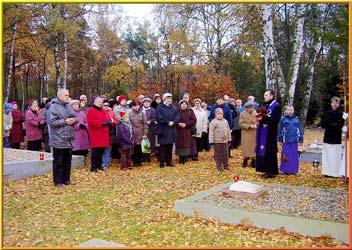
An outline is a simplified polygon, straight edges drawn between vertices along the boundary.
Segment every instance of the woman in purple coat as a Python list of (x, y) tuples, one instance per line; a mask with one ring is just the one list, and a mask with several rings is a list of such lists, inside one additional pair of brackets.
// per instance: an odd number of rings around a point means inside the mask
[[(151, 153), (155, 154), (155, 145), (156, 129), (155, 110), (155, 109), (150, 107), (150, 105), (152, 101), (150, 98), (145, 98), (143, 101), (143, 103), (142, 112), (146, 114), (147, 121), (148, 127), (148, 132), (147, 136), (151, 146)], [(143, 154), (143, 161), (148, 162), (150, 162), (150, 154)]]
[(43, 117), (41, 112), (39, 112), (38, 102), (36, 100), (32, 100), (27, 111), (25, 115), (26, 141), (27, 139), (27, 150), (35, 151), (39, 151), (42, 149), (42, 145), (41, 145), (43, 137), (42, 136), (42, 129), (44, 125), (44, 117)]
[(79, 121), (74, 125), (75, 133), (75, 138), (72, 153), (74, 155), (81, 155), (86, 157), (87, 156), (90, 143), (89, 142), (89, 137), (87, 127), (87, 123), (86, 116), (85, 112), (80, 110), (80, 102), (77, 100), (71, 100), (70, 104), (75, 112), (76, 114), (76, 119)]

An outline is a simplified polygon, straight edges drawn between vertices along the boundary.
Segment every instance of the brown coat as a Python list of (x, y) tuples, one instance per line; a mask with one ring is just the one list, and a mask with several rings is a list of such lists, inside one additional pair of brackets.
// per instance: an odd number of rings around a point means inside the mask
[(176, 147), (176, 149), (185, 148), (191, 148), (192, 137), (191, 133), (191, 129), (196, 123), (197, 122), (195, 114), (194, 114), (193, 110), (189, 109), (183, 110), (179, 109), (179, 123), (186, 123), (186, 127), (184, 128), (177, 126)]
[(133, 110), (132, 109), (129, 113), (129, 119), (136, 137), (135, 138), (135, 144), (139, 145), (142, 141), (142, 136), (145, 135), (147, 136), (148, 134), (148, 128), (147, 119), (145, 113), (144, 113), (140, 111), (137, 112)]
[(256, 114), (255, 110), (251, 115), (249, 112), (245, 111), (240, 114), (239, 123), (241, 130), (241, 142), (243, 157), (255, 157), (256, 135), (256, 129), (248, 127), (251, 125), (256, 125), (257, 123), (256, 118)]
[(209, 143), (213, 144), (216, 143), (228, 143), (230, 140), (231, 142), (231, 132), (227, 120), (224, 118), (220, 120), (219, 120), (215, 118), (215, 119), (212, 120), (209, 125)]

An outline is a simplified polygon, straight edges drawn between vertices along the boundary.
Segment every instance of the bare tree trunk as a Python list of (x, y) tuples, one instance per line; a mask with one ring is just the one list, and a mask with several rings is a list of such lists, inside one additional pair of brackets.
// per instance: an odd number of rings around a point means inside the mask
[(263, 22), (263, 32), (264, 50), (265, 70), (266, 84), (266, 88), (276, 90), (276, 86), (279, 86), (277, 91), (282, 99), (284, 98), (286, 86), (281, 66), (278, 57), (273, 37), (273, 27), (272, 12), (272, 8), (271, 4), (262, 4), (262, 9), (261, 14)]
[(60, 67), (59, 54), (58, 50), (59, 50), (58, 36), (56, 35), (55, 39), (54, 52), (54, 58), (56, 74), (55, 76), (56, 78), (56, 84), (57, 90), (61, 88), (62, 88), (60, 72)]
[(29, 76), (29, 72), (30, 68), (28, 64), (25, 64), (25, 80), (24, 84), (25, 83), (26, 98), (28, 101), (29, 97), (29, 91), (28, 86)]
[(298, 18), (296, 27), (295, 32), (294, 46), (290, 65), (289, 72), (289, 76), (288, 78), (290, 86), (288, 96), (287, 104), (292, 105), (293, 105), (295, 91), (297, 80), (299, 68), (299, 64), (303, 49), (303, 37), (304, 27), (305, 15), (304, 11), (305, 9), (305, 5), (301, 6), (297, 6), (298, 10), (297, 9), (297, 14)]
[(67, 34), (64, 32), (63, 42), (64, 62), (63, 78), (62, 87), (65, 89), (67, 89), (67, 62), (68, 64), (67, 57), (68, 57), (67, 54), (67, 42), (68, 44), (67, 38)]
[(12, 72), (12, 68), (14, 57), (14, 49), (16, 36), (17, 26), (17, 16), (15, 16), (11, 25), (11, 33), (12, 31), (11, 41), (10, 45), (9, 58), (8, 62), (6, 66), (5, 83), (5, 102), (7, 102), (10, 94), (11, 82)]
[(16, 79), (17, 80), (15, 76), (16, 71), (15, 58), (15, 54), (13, 54), (12, 67), (12, 75), (11, 79), (12, 77), (13, 93), (13, 99), (17, 101), (18, 99), (18, 94), (17, 83)]
[(319, 40), (319, 42), (315, 42), (314, 47), (313, 53), (314, 53), (311, 59), (307, 61), (307, 66), (309, 69), (309, 76), (307, 80), (307, 84), (305, 94), (303, 101), (302, 121), (305, 126), (306, 122), (307, 116), (310, 100), (311, 94), (313, 88), (313, 84), (316, 60), (318, 56), (322, 46), (322, 44)]

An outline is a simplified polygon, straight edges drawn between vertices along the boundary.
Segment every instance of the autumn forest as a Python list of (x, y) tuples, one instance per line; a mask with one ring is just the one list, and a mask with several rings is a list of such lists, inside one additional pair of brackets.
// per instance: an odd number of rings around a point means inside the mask
[(177, 100), (183, 92), (188, 91), (192, 97), (200, 97), (212, 103), (218, 94), (225, 94), (245, 100), (248, 95), (254, 95), (261, 103), (264, 90), (268, 88), (274, 88), (281, 104), (293, 104), (304, 122), (314, 124), (317, 116), (328, 107), (330, 98), (337, 94), (347, 104), (348, 82), (348, 5), (343, 4), (153, 4), (152, 18), (141, 21), (129, 20), (122, 8), (117, 4), (47, 4), (3, 4), (3, 95), (5, 100), (17, 100), (22, 107), (29, 99), (39, 99), (44, 96), (54, 97), (57, 89), (63, 87), (69, 89), (72, 97), (78, 98), (80, 94), (85, 94), (89, 97), (98, 94), (105, 94), (113, 98), (118, 94), (127, 94), (131, 99), (140, 94), (145, 94), (151, 97), (155, 93), (171, 92)]

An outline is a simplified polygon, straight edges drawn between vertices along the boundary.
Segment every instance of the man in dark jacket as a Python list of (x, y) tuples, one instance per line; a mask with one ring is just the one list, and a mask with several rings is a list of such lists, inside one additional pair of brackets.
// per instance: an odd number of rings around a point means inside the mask
[(281, 109), (279, 105), (275, 99), (275, 93), (271, 90), (267, 90), (264, 94), (266, 113), (258, 111), (257, 119), (259, 122), (259, 126), (257, 127), (256, 138), (256, 171), (266, 173), (262, 176), (265, 178), (271, 178), (275, 177), (278, 173), (278, 167), (277, 154), (278, 150), (277, 143), (278, 125), (280, 121), (281, 117)]
[(57, 98), (53, 99), (49, 108), (47, 120), (49, 128), (49, 144), (53, 149), (53, 180), (56, 187), (63, 187), (63, 185), (67, 185), (71, 184), (70, 180), (71, 166), (72, 154), (72, 150), (74, 142), (74, 129), (73, 125), (77, 122), (75, 113), (72, 108), (69, 104), (69, 91), (65, 89), (59, 89), (57, 93)]
[(158, 141), (160, 145), (160, 153), (159, 157), (160, 163), (160, 168), (163, 168), (165, 165), (173, 167), (172, 160), (172, 151), (173, 145), (176, 140), (176, 127), (179, 121), (179, 114), (176, 108), (172, 103), (172, 95), (169, 93), (165, 93), (163, 96), (163, 103), (158, 105), (156, 111), (157, 131)]
[(343, 113), (339, 108), (340, 104), (340, 99), (336, 96), (331, 99), (331, 109), (324, 113), (321, 120), (321, 127), (325, 129), (323, 142), (322, 157), (322, 173), (324, 176), (339, 177), (345, 174), (345, 161), (343, 156), (344, 152), (342, 145), (342, 128), (344, 124)]

